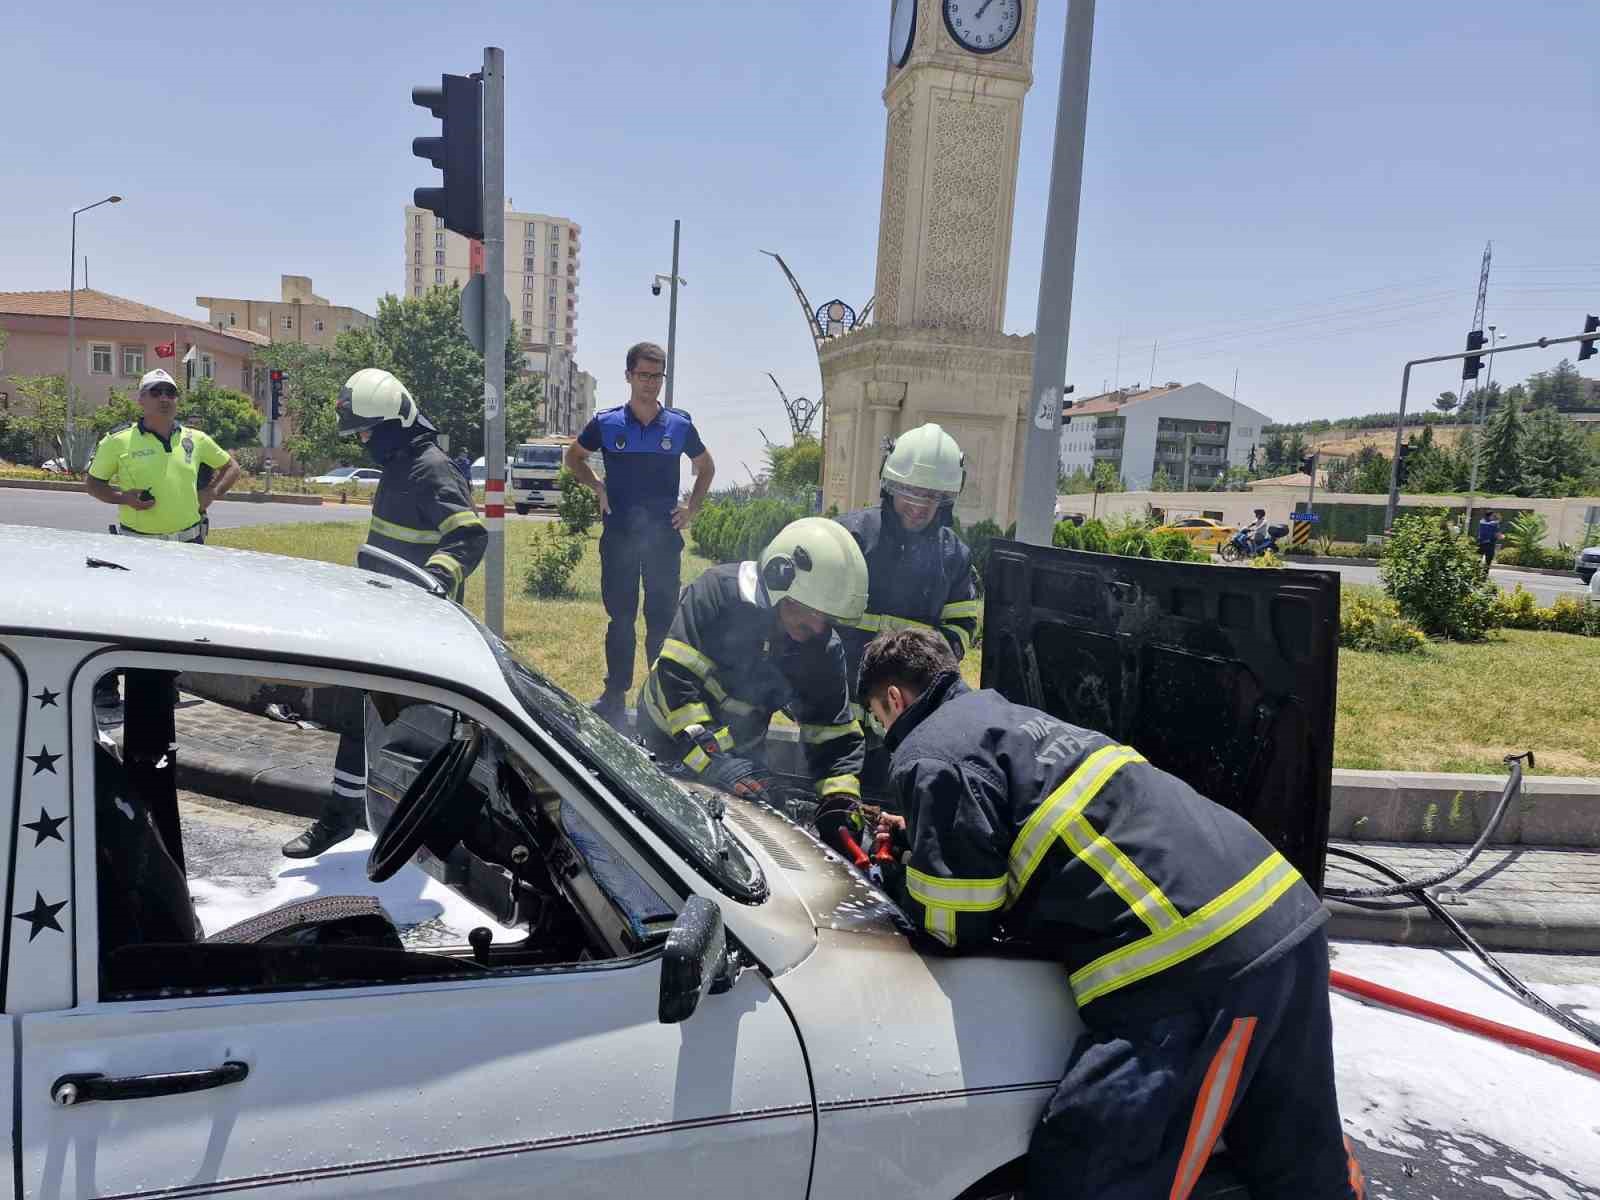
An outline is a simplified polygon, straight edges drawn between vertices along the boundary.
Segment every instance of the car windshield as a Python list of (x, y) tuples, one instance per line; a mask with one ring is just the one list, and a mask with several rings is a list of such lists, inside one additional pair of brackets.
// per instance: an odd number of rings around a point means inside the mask
[(559, 467), (563, 451), (557, 446), (522, 446), (517, 450), (516, 464), (522, 466), (547, 467)]
[(761, 901), (767, 896), (767, 884), (759, 865), (724, 828), (718, 815), (665, 775), (642, 746), (616, 732), (605, 720), (518, 659), (504, 642), (479, 622), (475, 621), (494, 655), (506, 682), (530, 718), (556, 737), (566, 750), (606, 779), (627, 804), (691, 859), (703, 874), (728, 893), (744, 901)]

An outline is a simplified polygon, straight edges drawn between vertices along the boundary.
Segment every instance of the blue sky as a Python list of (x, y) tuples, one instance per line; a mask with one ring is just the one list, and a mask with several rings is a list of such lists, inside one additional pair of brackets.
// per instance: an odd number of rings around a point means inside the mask
[[(881, 101), (889, 0), (812, 4), (642, 0), (398, 3), (143, 6), (88, 1), (71, 5), (26, 4), (8, 16), (0, 100), (7, 117), (0, 198), (0, 291), (65, 287), (69, 211), (114, 190), (128, 198), (79, 220), (94, 287), (190, 314), (197, 294), (275, 296), (280, 273), (309, 274), (329, 299), (366, 308), (403, 282), (402, 204), (437, 177), (408, 145), (437, 126), (408, 100), (411, 86), (477, 68), (486, 43), (506, 48), (508, 80), (508, 191), (519, 208), (570, 215), (584, 226), (578, 359), (599, 378), (602, 404), (623, 400), (622, 353), (633, 340), (666, 337), (666, 305), (647, 285), (669, 267), (672, 218), (685, 222), (676, 396), (699, 423), (727, 479), (761, 465), (759, 429), (781, 438), (786, 420), (764, 372), (772, 370), (791, 394), (818, 394), (816, 362), (790, 291), (760, 248), (781, 250), (817, 304), (836, 295), (858, 305), (873, 289), (884, 119)], [(1469, 326), (1482, 244), (1495, 240), (1488, 318), (1514, 338), (1570, 332), (1600, 306), (1598, 5), (1550, 0), (1305, 4), (1101, 0), (1096, 31), (1069, 375), (1081, 394), (1150, 379), (1152, 343), (1159, 341), (1154, 377), (1216, 385), (1282, 420), (1393, 408), (1404, 359), (1458, 348)], [(1006, 328), (1032, 331), (1065, 3), (1044, 0), (1025, 119)], [(1517, 379), (1560, 358), (1556, 350), (1507, 356), (1495, 376)], [(1424, 402), (1459, 378), (1444, 365), (1419, 372), (1413, 386)]]

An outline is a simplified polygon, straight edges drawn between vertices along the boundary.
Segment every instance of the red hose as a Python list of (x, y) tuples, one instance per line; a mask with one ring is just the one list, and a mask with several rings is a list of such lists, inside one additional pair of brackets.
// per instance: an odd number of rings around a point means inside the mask
[(1600, 1052), (1522, 1030), (1356, 977), (1333, 969), (1330, 973), (1330, 986), (1335, 989), (1487, 1038), (1554, 1058), (1600, 1077)]

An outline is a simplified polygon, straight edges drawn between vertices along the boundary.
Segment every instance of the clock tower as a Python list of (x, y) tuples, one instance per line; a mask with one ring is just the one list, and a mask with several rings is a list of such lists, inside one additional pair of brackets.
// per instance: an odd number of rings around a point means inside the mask
[(887, 116), (873, 323), (825, 343), (820, 351), (827, 408), (825, 501), (845, 510), (875, 502), (883, 441), (926, 421), (936, 421), (956, 438), (967, 455), (969, 483), (957, 507), (964, 522), (990, 517), (1004, 525), (1011, 519), (1031, 374), (1032, 338), (1005, 336), (1003, 325), (1024, 97), (1031, 85), (1036, 0), (891, 0), (884, 98)]

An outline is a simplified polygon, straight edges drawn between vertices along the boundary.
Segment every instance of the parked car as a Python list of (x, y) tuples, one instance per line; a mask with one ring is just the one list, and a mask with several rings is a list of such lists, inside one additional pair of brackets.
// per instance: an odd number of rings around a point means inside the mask
[(379, 468), (343, 466), (334, 468), (325, 474), (312, 478), (308, 482), (326, 485), (337, 486), (376, 487), (382, 476), (382, 472)]
[(1152, 533), (1159, 534), (1177, 532), (1188, 538), (1198, 547), (1215, 550), (1223, 546), (1237, 531), (1237, 527), (1204, 517), (1188, 517), (1174, 520), (1155, 529)]
[[(487, 481), (487, 470), (485, 458), (479, 457), (471, 463), (470, 482), (475, 486), (481, 486)], [(513, 460), (509, 455), (506, 460), (506, 469), (504, 477), (508, 482), (511, 478)]]
[[(0, 559), (31, 586), (0, 590), (0, 827), (12, 848), (0, 860), (13, 916), (0, 981), (12, 1036), (6, 1097), (20, 1191), (31, 1194), (467, 1195), (616, 1196), (647, 1178), (658, 1195), (747, 1197), (912, 1195), (976, 1200), (1015, 1194), (1031, 1131), (1081, 1027), (1060, 967), (1013, 945), (962, 958), (921, 952), (889, 899), (802, 829), (766, 807), (682, 783), (529, 665), (413, 568), (380, 553), (364, 560), (386, 572), (162, 542), (0, 525)], [(1006, 545), (990, 563), (993, 639), (984, 643), (984, 682), (1122, 738), (1253, 819), (1318, 886), (1328, 811), (1338, 579), (1314, 572), (1207, 572), (1192, 566)], [(420, 865), (485, 915), (463, 946), (397, 927), (371, 894), (295, 897), (226, 928), (200, 928), (186, 871), (171, 697), (174, 672), (189, 690), (269, 699), (367, 733), (373, 843), (365, 876), (377, 883)], [(119, 744), (97, 726), (93, 687), (107, 672), (121, 673), (127, 718)], [(1259, 712), (1294, 711), (1296, 720), (1261, 723)]]
[(1578, 551), (1575, 557), (1574, 568), (1582, 581), (1588, 585), (1600, 568), (1600, 545), (1583, 548)]

